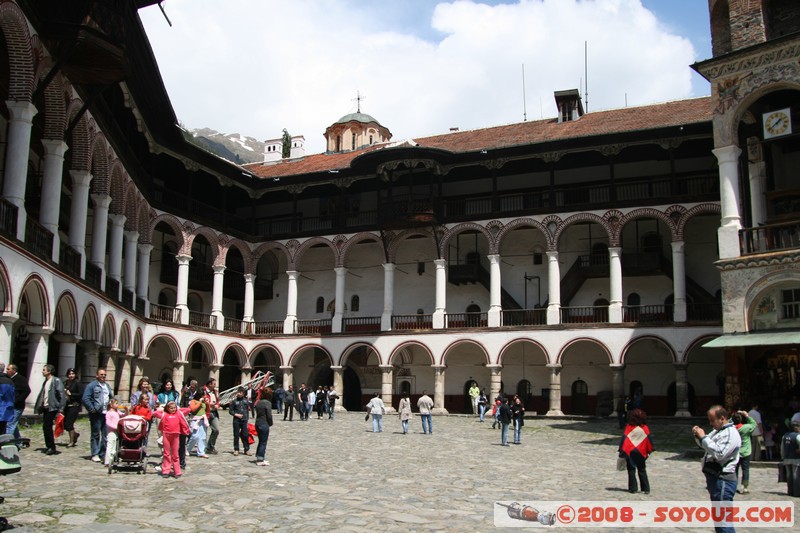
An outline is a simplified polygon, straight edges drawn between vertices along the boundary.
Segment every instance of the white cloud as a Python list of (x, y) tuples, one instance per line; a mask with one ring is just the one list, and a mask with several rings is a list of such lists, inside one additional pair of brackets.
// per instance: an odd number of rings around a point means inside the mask
[(391, 130), (396, 140), (443, 133), (455, 125), (465, 130), (523, 120), (522, 66), (524, 62), (528, 120), (554, 116), (553, 90), (578, 88), (584, 77), (584, 42), (588, 42), (589, 111), (625, 106), (634, 105), (691, 97), (691, 65), (697, 58), (689, 39), (673, 34), (636, 0), (522, 0), (518, 3), (489, 5), (464, 0), (430, 6), (415, 1), (364, 6), (353, 0), (301, 0), (286, 2), (267, 0), (169, 0), (163, 4), (174, 26), (170, 28), (155, 5), (140, 11), (178, 119), (190, 128), (205, 127), (266, 139), (279, 137), (284, 127), (293, 135), (304, 134), (308, 153), (322, 152), (324, 129), (340, 117), (355, 110), (356, 90), (367, 97), (361, 108)]

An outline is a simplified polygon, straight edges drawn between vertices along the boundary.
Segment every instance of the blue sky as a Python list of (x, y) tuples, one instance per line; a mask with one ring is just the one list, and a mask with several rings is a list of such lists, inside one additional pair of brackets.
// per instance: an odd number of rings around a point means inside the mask
[[(264, 140), (279, 137), (284, 127), (293, 135), (305, 135), (308, 154), (324, 151), (322, 134), (327, 126), (356, 109), (356, 92), (366, 96), (361, 110), (372, 115), (393, 132), (393, 141), (444, 133), (452, 127), (471, 129), (555, 116), (553, 91), (584, 87), (584, 42), (588, 42), (589, 111), (654, 103), (709, 94), (709, 85), (688, 66), (711, 56), (707, 1), (703, 0), (521, 0), (514, 2), (463, 0), (444, 2), (421, 0), (365, 2), (357, 0), (225, 0), (166, 0), (163, 5), (174, 26), (169, 27), (156, 6), (139, 10), (178, 118), (188, 128), (210, 127), (223, 132), (236, 132)], [(522, 89), (522, 64), (525, 68), (525, 93)]]

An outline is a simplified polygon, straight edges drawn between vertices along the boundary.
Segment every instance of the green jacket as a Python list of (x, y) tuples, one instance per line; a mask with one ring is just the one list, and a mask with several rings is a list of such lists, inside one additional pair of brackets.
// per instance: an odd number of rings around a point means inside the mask
[(751, 454), (751, 435), (756, 428), (756, 422), (753, 418), (748, 416), (747, 418), (737, 429), (741, 437), (742, 442), (739, 453), (740, 457), (749, 457)]

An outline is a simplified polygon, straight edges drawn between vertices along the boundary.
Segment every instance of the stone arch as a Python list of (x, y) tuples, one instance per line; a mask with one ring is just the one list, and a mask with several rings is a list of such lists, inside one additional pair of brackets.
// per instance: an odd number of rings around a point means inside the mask
[(139, 357), (143, 354), (142, 348), (143, 350), (143, 333), (141, 328), (137, 328), (133, 338), (132, 352), (135, 357)]
[[(17, 305), (17, 311), (21, 314), (19, 318), (26, 321), (32, 325), (49, 325), (50, 313), (49, 298), (45, 283), (38, 274), (32, 274), (27, 278), (22, 287), (20, 295), (20, 300)], [(25, 299), (27, 306), (21, 306), (23, 299)]]
[(346, 366), (348, 359), (356, 349), (364, 347), (370, 350), (375, 354), (379, 361), (379, 365), (384, 363), (380, 353), (373, 344), (365, 341), (358, 341), (350, 344), (342, 350), (339, 359), (339, 366)]
[(80, 328), (80, 335), (84, 341), (98, 341), (99, 337), (99, 322), (96, 309), (93, 303), (90, 303), (84, 311)]
[(263, 243), (260, 245), (250, 253), (250, 257), (251, 265), (256, 265), (260, 259), (262, 255), (271, 250), (276, 250), (281, 252), (284, 256), (289, 266), (290, 270), (294, 268), (294, 261), (288, 249), (281, 243), (271, 241)]
[(482, 343), (472, 339), (458, 339), (446, 346), (442, 352), (441, 360), (438, 364), (443, 365), (447, 365), (447, 359), (453, 350), (459, 347), (466, 345), (474, 346), (476, 348), (481, 352), (485, 360), (485, 364), (491, 364), (489, 353), (486, 347)]
[(228, 353), (229, 350), (233, 350), (237, 357), (237, 363), (240, 368), (249, 368), (249, 357), (247, 351), (240, 343), (236, 342), (232, 342), (224, 347), (221, 352), (223, 356)]
[(497, 253), (497, 244), (494, 237), (485, 226), (472, 222), (465, 222), (457, 225), (451, 228), (446, 229), (439, 243), (438, 257), (443, 258), (448, 258), (448, 246), (451, 239), (464, 232), (470, 230), (474, 230), (483, 235), (487, 240), (490, 254)]
[(67, 170), (86, 171), (91, 171), (91, 164), (90, 135), (88, 122), (85, 114), (80, 114), (83, 107), (83, 102), (78, 98), (73, 98), (67, 106), (67, 116), (68, 122), (73, 121), (77, 121), (72, 129), (70, 133), (70, 137), (67, 141), (70, 147), (72, 168)]
[(129, 182), (126, 187), (124, 207), (124, 214), (126, 217), (125, 225), (124, 227), (126, 231), (134, 231), (138, 232), (140, 228), (139, 218), (141, 211), (139, 207), (139, 199), (136, 188), (133, 184)]
[(553, 246), (552, 236), (545, 225), (543, 223), (531, 218), (519, 218), (511, 221), (502, 227), (496, 237), (498, 251), (502, 242), (505, 237), (515, 230), (528, 227), (539, 230), (544, 236), (548, 246), (548, 249)]
[(715, 147), (724, 147), (730, 145), (738, 145), (738, 129), (745, 115), (750, 111), (750, 107), (761, 98), (773, 92), (784, 90), (791, 90), (800, 91), (800, 84), (793, 81), (800, 78), (800, 69), (795, 61), (751, 72), (746, 76), (723, 80), (716, 82), (717, 90), (723, 89), (723, 85), (731, 85), (735, 90), (726, 90), (732, 96), (726, 100), (722, 99), (718, 100), (718, 105), (713, 116), (714, 128)]
[(236, 238), (223, 243), (220, 243), (219, 250), (214, 266), (221, 266), (226, 264), (227, 253), (232, 249), (238, 250), (242, 257), (244, 264), (244, 269), (245, 273), (254, 273), (255, 269), (255, 265), (252, 261), (252, 251), (246, 242), (240, 239)]
[(427, 344), (419, 341), (407, 341), (393, 349), (389, 356), (389, 364), (396, 365), (399, 357), (401, 362), (408, 358), (408, 355), (404, 353), (413, 347), (417, 347), (421, 349), (424, 354), (428, 356), (430, 365), (435, 365), (435, 358), (431, 349)]
[(119, 339), (117, 347), (122, 354), (130, 354), (132, 346), (131, 341), (131, 332), (130, 323), (125, 319), (121, 325)]
[(8, 52), (9, 70), (12, 75), (9, 88), (9, 99), (13, 101), (25, 101), (30, 102), (32, 97), (34, 84), (34, 57), (32, 45), (32, 40), (29, 30), (28, 22), (22, 11), (16, 3), (6, 2), (0, 4), (0, 27), (8, 46)]
[(93, 176), (91, 184), (91, 192), (94, 194), (109, 195), (110, 182), (108, 146), (104, 135), (100, 132), (96, 132), (91, 142), (91, 169)]
[[(185, 361), (181, 357), (181, 353), (176, 339), (172, 335), (164, 333), (156, 335), (150, 339), (144, 351), (141, 355), (142, 357), (146, 357), (151, 348), (156, 341), (163, 341), (167, 347), (170, 355), (170, 360), (173, 362)], [(137, 343), (134, 341), (134, 350)]]
[(152, 243), (152, 231), (155, 225), (151, 225), (151, 213), (155, 211), (150, 209), (147, 201), (142, 198), (137, 210), (137, 229), (140, 235), (139, 240), (140, 243)]
[(209, 365), (219, 364), (217, 354), (211, 342), (206, 339), (200, 338), (202, 339), (197, 339), (190, 343), (184, 354), (184, 360), (189, 360), (189, 356), (194, 346), (199, 345), (203, 347), (203, 354), (204, 358), (203, 362)]
[(633, 338), (628, 341), (623, 348), (620, 355), (620, 363), (623, 364), (627, 363), (626, 358), (630, 351), (632, 346), (641, 341), (651, 341), (663, 346), (669, 354), (671, 363), (675, 363), (678, 362), (678, 357), (673, 346), (665, 339), (657, 335), (645, 334), (647, 335), (641, 335)]
[(290, 356), (288, 362), (289, 366), (295, 366), (297, 358), (301, 356), (304, 351), (310, 349), (318, 349), (325, 354), (328, 358), (329, 363), (332, 367), (334, 365), (333, 361), (333, 357), (329, 350), (323, 346), (318, 344), (308, 343), (297, 348)]
[(553, 236), (553, 243), (556, 248), (558, 248), (561, 235), (569, 226), (583, 222), (590, 222), (601, 226), (605, 230), (608, 237), (610, 246), (616, 245), (612, 239), (614, 233), (609, 226), (608, 222), (605, 218), (592, 213), (579, 213), (571, 216), (561, 222), (557, 227)]
[(334, 243), (327, 239), (322, 237), (312, 237), (301, 244), (297, 249), (294, 255), (293, 262), (295, 264), (299, 263), (305, 253), (312, 247), (318, 244), (322, 244), (328, 247), (332, 251), (334, 259), (334, 264), (339, 265), (339, 249), (334, 244)]
[(589, 342), (595, 345), (597, 345), (606, 356), (609, 364), (614, 364), (613, 356), (609, 348), (602, 342), (597, 339), (589, 337), (578, 337), (573, 339), (572, 339), (562, 347), (557, 356), (556, 363), (563, 365), (564, 354), (568, 351), (569, 348), (580, 342)]
[(4, 262), (0, 258), (0, 312), (5, 312), (9, 313), (13, 312), (12, 306), (13, 300), (13, 295), (7, 270)]
[(339, 253), (339, 262), (336, 266), (344, 266), (346, 263), (350, 249), (356, 244), (364, 242), (376, 242), (384, 248), (381, 237), (380, 235), (370, 232), (361, 232), (352, 236), (344, 242)]
[(202, 235), (208, 242), (213, 255), (213, 259), (212, 263), (215, 264), (220, 254), (220, 241), (218, 233), (211, 228), (204, 226), (202, 226), (195, 229), (186, 236), (183, 248), (190, 251), (196, 237), (197, 237)]
[(117, 342), (116, 322), (112, 314), (108, 313), (104, 319), (101, 331), (100, 340), (101, 346), (109, 348), (116, 348)]
[(721, 207), (719, 204), (704, 203), (695, 206), (683, 212), (675, 225), (676, 230), (674, 235), (675, 240), (683, 240), (685, 227), (692, 218), (699, 215), (710, 214), (721, 214)]
[[(45, 119), (43, 135), (43, 139), (58, 140), (63, 140), (66, 127), (66, 101), (65, 78), (60, 72), (44, 87), (43, 108)], [(37, 85), (40, 85), (45, 79), (53, 67), (51, 59), (47, 58), (46, 60), (41, 62), (37, 73), (36, 80)]]
[(743, 324), (747, 331), (773, 329), (778, 327), (780, 301), (778, 291), (782, 288), (793, 288), (800, 287), (800, 272), (791, 269), (785, 264), (782, 269), (770, 272), (751, 284), (744, 292), (744, 303), (741, 310), (743, 314), (741, 324)]
[(523, 343), (530, 343), (541, 351), (544, 355), (546, 364), (550, 364), (550, 356), (547, 349), (540, 342), (528, 337), (520, 337), (522, 338), (517, 338), (510, 341), (500, 348), (498, 355), (497, 365), (498, 364), (502, 365), (505, 358), (516, 345)]
[(150, 221), (145, 234), (140, 234), (140, 241), (148, 243), (152, 242), (152, 236), (157, 225), (162, 222), (164, 223), (172, 229), (179, 246), (177, 250), (183, 251), (186, 247), (187, 236), (183, 226), (175, 216), (165, 213), (154, 217)]
[(78, 335), (78, 317), (77, 306), (74, 297), (70, 291), (64, 291), (59, 298), (56, 307), (54, 322), (53, 326), (56, 333), (67, 335)]
[(640, 208), (627, 213), (619, 220), (619, 229), (617, 233), (617, 240), (619, 240), (619, 236), (626, 225), (631, 222), (638, 219), (652, 218), (662, 222), (670, 229), (672, 240), (676, 240), (677, 229), (674, 220), (664, 212), (651, 208)]
[(283, 356), (281, 351), (276, 345), (266, 342), (268, 343), (261, 343), (255, 346), (250, 352), (245, 354), (245, 359), (242, 365), (243, 367), (252, 368), (254, 363), (254, 359), (262, 350), (266, 349), (270, 349), (274, 351), (279, 357), (281, 366), (283, 365)]
[(405, 241), (411, 237), (420, 236), (427, 238), (432, 246), (433, 255), (438, 258), (439, 256), (435, 241), (431, 232), (415, 228), (404, 230), (392, 238), (387, 249), (388, 260), (391, 264), (395, 262), (398, 249), (403, 243)]
[(112, 214), (124, 215), (126, 211), (125, 207), (126, 197), (124, 188), (125, 184), (124, 173), (125, 173), (122, 161), (115, 158), (111, 165), (110, 174), (109, 193), (111, 197), (111, 203), (109, 207), (109, 213)]

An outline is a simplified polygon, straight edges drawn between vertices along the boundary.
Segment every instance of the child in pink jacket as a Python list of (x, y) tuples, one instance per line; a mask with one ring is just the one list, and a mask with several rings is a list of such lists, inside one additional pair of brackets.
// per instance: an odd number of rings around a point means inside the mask
[(160, 429), (162, 433), (163, 443), (162, 477), (169, 477), (173, 469), (176, 479), (182, 475), (180, 466), (179, 453), (179, 438), (181, 434), (188, 435), (190, 431), (185, 415), (190, 414), (190, 409), (186, 408), (178, 409), (175, 401), (168, 401), (163, 410), (158, 410), (153, 412), (153, 416), (161, 419)]
[(114, 458), (116, 453), (118, 438), (118, 425), (121, 414), (118, 410), (118, 401), (112, 398), (109, 401), (105, 418), (107, 433), (106, 451), (103, 465), (108, 466)]

